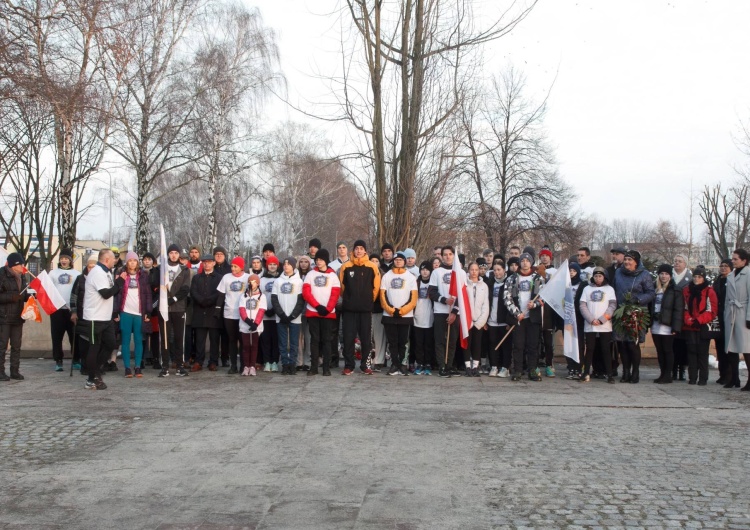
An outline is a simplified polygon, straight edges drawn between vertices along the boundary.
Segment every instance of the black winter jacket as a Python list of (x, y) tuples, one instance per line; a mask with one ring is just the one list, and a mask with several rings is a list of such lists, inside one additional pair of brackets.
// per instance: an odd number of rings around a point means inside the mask
[(651, 322), (657, 322), (671, 327), (673, 331), (678, 332), (682, 331), (683, 323), (684, 297), (682, 291), (676, 288), (674, 280), (670, 279), (667, 287), (662, 294), (661, 306), (661, 310), (659, 314), (655, 314), (655, 304), (656, 298), (660, 295), (655, 295), (654, 299), (649, 304), (649, 312), (651, 316)]
[(218, 299), (221, 293), (216, 289), (223, 278), (214, 271), (210, 274), (203, 272), (195, 276), (192, 281), (190, 289), (190, 295), (192, 302), (192, 328), (222, 328), (222, 319), (218, 317), (221, 310), (216, 309)]
[(4, 265), (0, 270), (0, 324), (17, 325), (22, 324), (25, 322), (21, 317), (23, 307), (29, 296), (28, 292), (23, 290), (27, 287), (25, 275), (21, 275), (20, 289), (17, 280), (10, 269)]

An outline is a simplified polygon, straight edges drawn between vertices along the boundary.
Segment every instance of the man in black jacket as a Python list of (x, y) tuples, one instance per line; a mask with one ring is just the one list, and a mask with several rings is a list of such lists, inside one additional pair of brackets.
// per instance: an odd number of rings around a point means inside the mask
[(188, 372), (185, 368), (184, 350), (185, 318), (187, 300), (190, 290), (190, 271), (179, 263), (180, 253), (179, 245), (173, 244), (168, 247), (168, 262), (162, 266), (167, 269), (167, 288), (168, 320), (162, 328), (166, 335), (167, 341), (163, 336), (161, 341), (162, 353), (162, 369), (158, 377), (169, 377), (169, 367), (170, 357), (176, 368), (176, 376), (187, 376)]
[[(8, 255), (6, 264), (0, 271), (0, 381), (6, 381), (10, 379), (23, 380), (24, 378), (20, 373), (20, 352), (24, 320), (20, 317), (29, 294), (25, 290), (27, 285), (24, 275), (24, 258), (18, 253), (14, 252)], [(10, 378), (5, 371), (5, 360), (7, 348), (10, 342)]]
[(221, 326), (221, 321), (218, 317), (216, 307), (219, 294), (217, 288), (222, 278), (215, 272), (215, 262), (212, 255), (204, 255), (201, 259), (203, 266), (203, 271), (195, 276), (191, 282), (190, 295), (193, 304), (192, 325), (195, 332), (195, 362), (191, 368), (192, 373), (202, 370), (205, 361), (206, 337), (208, 336), (210, 346), (210, 354), (208, 366), (209, 371), (216, 371), (219, 359), (219, 330)]

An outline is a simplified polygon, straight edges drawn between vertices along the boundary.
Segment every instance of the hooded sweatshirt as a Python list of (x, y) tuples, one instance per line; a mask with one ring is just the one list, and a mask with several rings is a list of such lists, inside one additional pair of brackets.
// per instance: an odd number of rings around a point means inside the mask
[(276, 318), (276, 322), (280, 324), (282, 315), (290, 318), (290, 323), (297, 324), (301, 324), (301, 315), (304, 308), (304, 302), (302, 294), (303, 283), (297, 271), (295, 269), (291, 276), (287, 276), (285, 272), (274, 281), (271, 297), (271, 302)]

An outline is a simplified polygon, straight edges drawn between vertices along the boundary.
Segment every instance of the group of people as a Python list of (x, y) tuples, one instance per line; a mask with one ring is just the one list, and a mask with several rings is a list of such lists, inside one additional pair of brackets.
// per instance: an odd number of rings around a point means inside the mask
[[(621, 365), (623, 384), (640, 382), (641, 346), (650, 330), (657, 353), (660, 370), (656, 383), (664, 384), (687, 378), (690, 384), (708, 384), (710, 340), (715, 340), (721, 382), (727, 388), (739, 387), (740, 353), (750, 364), (750, 273), (748, 252), (740, 248), (721, 263), (718, 276), (711, 285), (703, 265), (690, 270), (684, 255), (658, 267), (655, 276), (644, 268), (639, 252), (620, 247), (611, 249), (611, 264), (606, 268), (593, 263), (589, 249), (583, 246), (569, 263), (570, 287), (576, 321), (562, 319), (539, 294), (555, 272), (552, 249), (511, 246), (506, 257), (488, 250), (467, 265), (451, 246), (435, 247), (432, 258), (418, 263), (413, 249), (397, 251), (388, 243), (371, 255), (364, 240), (354, 241), (351, 254), (345, 241), (337, 242), (336, 259), (314, 238), (305, 256), (278, 258), (271, 243), (247, 265), (243, 257), (230, 258), (221, 245), (202, 256), (199, 248), (170, 245), (160, 264), (152, 253), (127, 252), (123, 260), (109, 248), (89, 257), (82, 273), (73, 269), (73, 253), (67, 248), (60, 252), (59, 267), (48, 274), (67, 304), (50, 316), (55, 371), (63, 371), (63, 341), (67, 333), (75, 369), (88, 376), (85, 388), (104, 390), (104, 373), (118, 370), (116, 352), (121, 351), (125, 378), (141, 378), (146, 365), (156, 369), (160, 378), (228, 367), (228, 373), (254, 377), (259, 371), (329, 376), (343, 355), (343, 376), (353, 375), (358, 359), (360, 373), (370, 375), (384, 369), (390, 375), (426, 375), (479, 377), (483, 373), (493, 377), (536, 380), (554, 376), (554, 333), (575, 324), (579, 357), (567, 356), (567, 378), (589, 383), (592, 378), (614, 383)], [(0, 273), (0, 380), (23, 379), (19, 371), (23, 305), (28, 296), (22, 256), (13, 252)], [(450, 287), (456, 275), (465, 289), (471, 320), (467, 338), (460, 328), (460, 305)], [(5, 355), (10, 343), (10, 377), (5, 372)], [(167, 298), (167, 313), (160, 312), (160, 298)]]

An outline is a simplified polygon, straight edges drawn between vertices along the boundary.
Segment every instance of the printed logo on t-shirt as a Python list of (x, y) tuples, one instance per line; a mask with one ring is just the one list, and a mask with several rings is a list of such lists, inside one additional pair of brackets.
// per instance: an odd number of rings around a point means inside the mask
[(238, 281), (233, 281), (231, 282), (229, 287), (230, 291), (235, 292), (239, 292), (243, 290), (244, 290), (244, 285), (242, 281), (236, 280)]
[(247, 300), (246, 305), (246, 309), (249, 310), (254, 310), (257, 308), (258, 304), (258, 300), (254, 298), (251, 298)]
[(495, 285), (493, 288), (493, 298), (498, 298), (500, 293), (500, 285)]
[(590, 296), (590, 300), (593, 302), (600, 302), (604, 299), (604, 295), (603, 291), (599, 290), (595, 290), (594, 292), (593, 290)]
[(281, 284), (280, 289), (279, 289), (281, 294), (289, 294), (293, 292), (293, 284), (290, 282), (285, 282)]
[(403, 279), (401, 278), (393, 278), (390, 283), (390, 287), (393, 289), (403, 289), (405, 283)]
[(531, 288), (532, 284), (530, 280), (521, 280), (519, 283), (519, 291), (523, 292), (527, 292), (531, 291)]
[(450, 284), (451, 278), (451, 272), (448, 272), (443, 275), (443, 279), (442, 280), (444, 284)]
[(326, 287), (328, 284), (328, 280), (327, 275), (318, 275), (313, 279), (314, 286), (319, 287)]
[(428, 287), (424, 286), (426, 287), (420, 287), (418, 295), (420, 299), (427, 299), (428, 297)]
[(130, 276), (129, 279), (128, 287), (129, 289), (133, 289), (137, 288), (137, 280), (135, 276)]
[(655, 304), (657, 305), (661, 305), (663, 300), (664, 293), (663, 292), (659, 292), (661, 293), (656, 294), (655, 300)]
[(589, 280), (590, 276), (589, 272), (587, 271), (581, 271), (580, 275), (581, 279), (581, 281), (586, 282)]
[(169, 281), (172, 282), (173, 282), (177, 274), (177, 271), (169, 270), (168, 273)]
[(71, 276), (67, 273), (63, 273), (58, 276), (57, 283), (61, 285), (66, 285), (71, 283)]
[(270, 281), (266, 284), (265, 288), (265, 292), (270, 293), (272, 292), (274, 281)]

